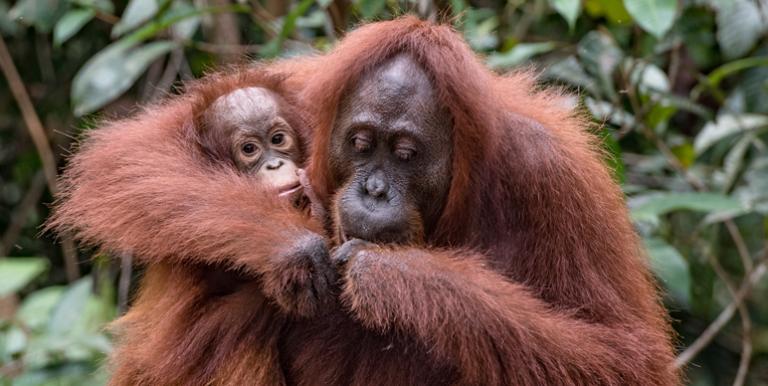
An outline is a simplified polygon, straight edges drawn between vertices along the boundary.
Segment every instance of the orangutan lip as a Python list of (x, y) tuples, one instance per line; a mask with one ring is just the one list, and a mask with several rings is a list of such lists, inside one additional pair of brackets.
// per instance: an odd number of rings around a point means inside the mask
[(300, 183), (296, 183), (298, 184), (288, 186), (284, 188), (279, 192), (278, 196), (282, 197), (285, 196), (290, 195), (298, 191), (302, 187)]

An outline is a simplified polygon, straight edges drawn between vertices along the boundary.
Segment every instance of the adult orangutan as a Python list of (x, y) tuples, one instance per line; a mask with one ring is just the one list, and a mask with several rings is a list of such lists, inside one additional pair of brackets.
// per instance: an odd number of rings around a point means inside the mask
[(255, 69), (212, 75), (199, 81), (183, 96), (147, 110), (133, 119), (118, 121), (91, 133), (73, 158), (63, 180), (66, 187), (50, 226), (71, 230), (83, 240), (115, 251), (131, 251), (147, 265), (139, 296), (127, 314), (116, 322), (119, 339), (113, 363), (112, 385), (201, 384), (229, 384), (247, 374), (249, 381), (261, 384), (283, 384), (277, 360), (277, 340), (286, 316), (306, 316), (316, 313), (320, 304), (328, 302), (334, 276), (321, 226), (291, 206), (291, 196), (298, 185), (297, 167), (303, 164), (310, 133), (291, 92), (284, 88), (284, 77), (268, 74), (267, 70)]
[(500, 77), (486, 69), (457, 34), (446, 28), (409, 18), (367, 25), (348, 35), (327, 58), (302, 95), (314, 112), (316, 127), (310, 174), (316, 192), (327, 201), (334, 219), (337, 240), (344, 242), (332, 257), (342, 265), (342, 305), (352, 324), (328, 318), (324, 322), (299, 321), (288, 331), (281, 357), (289, 384), (342, 384), (605, 385), (671, 385), (680, 382), (673, 368), (669, 328), (617, 185), (612, 181), (586, 128), (587, 123), (569, 108), (559, 92), (536, 90), (533, 77), (523, 73)]

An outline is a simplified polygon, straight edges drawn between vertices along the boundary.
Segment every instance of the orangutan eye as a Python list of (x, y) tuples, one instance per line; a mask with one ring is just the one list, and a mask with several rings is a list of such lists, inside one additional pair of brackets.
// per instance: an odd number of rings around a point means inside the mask
[(393, 152), (397, 158), (403, 161), (408, 161), (414, 157), (417, 153), (416, 146), (415, 142), (409, 138), (401, 137), (395, 143)]
[(294, 142), (294, 138), (292, 134), (282, 131), (278, 131), (273, 134), (270, 138), (271, 147), (282, 151), (286, 151), (292, 147)]
[(415, 150), (408, 148), (399, 148), (395, 150), (395, 154), (400, 160), (407, 161), (411, 159), (416, 154)]
[(259, 149), (257, 145), (251, 142), (246, 142), (248, 143), (244, 143), (241, 147), (242, 152), (246, 155), (251, 156), (257, 153)]
[(352, 140), (355, 150), (359, 153), (363, 153), (369, 151), (371, 148), (371, 142), (365, 135), (358, 134), (353, 137)]

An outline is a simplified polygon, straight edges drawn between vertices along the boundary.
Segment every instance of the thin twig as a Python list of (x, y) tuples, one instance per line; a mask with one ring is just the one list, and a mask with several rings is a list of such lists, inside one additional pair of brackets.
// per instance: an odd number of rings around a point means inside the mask
[[(8, 83), (12, 93), (21, 111), (26, 126), (41, 159), (49, 191), (55, 196), (58, 192), (56, 181), (57, 177), (56, 162), (45, 131), (28, 94), (2, 36), (0, 36), (0, 68)], [(67, 235), (61, 235), (63, 252), (67, 276), (70, 281), (76, 280), (79, 276), (76, 251), (71, 248), (74, 244)]]
[(151, 100), (154, 93), (154, 88), (162, 75), (166, 60), (165, 56), (157, 59), (151, 64), (146, 72), (143, 83), (140, 90), (140, 101), (145, 102)]
[(184, 58), (184, 49), (178, 48), (171, 52), (164, 71), (150, 96), (150, 100), (155, 100), (167, 94), (179, 74)]
[(338, 38), (336, 32), (336, 26), (335, 28), (333, 17), (328, 9), (329, 8), (324, 8), (323, 11), (324, 17), (324, 21), (323, 25), (324, 31), (327, 37), (330, 42), (336, 42)]
[(435, 23), (437, 14), (436, 10), (436, 6), (432, 0), (417, 0), (417, 10), (418, 14), (421, 19), (430, 21)]
[(269, 39), (276, 37), (280, 32), (274, 27), (273, 22), (276, 18), (269, 11), (264, 8), (258, 0), (251, 0), (249, 3), (252, 9), (251, 16), (257, 24), (261, 27), (263, 31)]
[(39, 201), (44, 191), (46, 182), (44, 172), (38, 171), (34, 176), (24, 196), (10, 217), (10, 222), (4, 233), (0, 242), (0, 258), (8, 255), (12, 247), (18, 238), (28, 218), (28, 213)]
[(670, 86), (670, 90), (674, 90), (677, 83), (680, 67), (681, 61), (680, 54), (682, 43), (681, 41), (677, 41), (673, 46), (670, 55), (670, 62), (668, 72), (668, 77)]
[(56, 176), (57, 175), (55, 158), (48, 141), (42, 124), (34, 109), (33, 105), (29, 97), (5, 44), (4, 40), (0, 35), (0, 67), (9, 84), (12, 93), (18, 104), (30, 135), (38, 152), (42, 162), (49, 190), (53, 193), (57, 193)]
[(111, 25), (117, 24), (120, 20), (120, 18), (111, 14), (99, 11), (96, 11), (95, 16), (95, 18), (104, 22)]
[[(740, 362), (736, 376), (732, 386), (742, 386), (745, 381), (752, 355), (752, 344), (751, 340), (752, 322), (746, 304), (742, 302), (738, 304), (738, 310), (742, 326), (742, 336), (741, 342), (742, 346)], [(716, 274), (723, 282), (732, 298), (735, 299), (737, 295), (737, 290), (733, 283), (715, 255), (705, 248), (706, 254), (710, 257), (708, 259)]]
[(753, 285), (762, 278), (766, 271), (766, 264), (768, 261), (768, 248), (758, 263), (745, 275), (745, 279), (731, 302), (721, 312), (718, 316), (691, 345), (676, 358), (674, 364), (674, 368), (681, 368), (691, 361), (700, 351), (704, 349), (731, 319), (740, 305), (745, 299), (750, 292)]
[(724, 222), (729, 233), (736, 247), (743, 266), (745, 271), (752, 269), (753, 263), (750, 254), (745, 241), (738, 228), (731, 218), (724, 221)]

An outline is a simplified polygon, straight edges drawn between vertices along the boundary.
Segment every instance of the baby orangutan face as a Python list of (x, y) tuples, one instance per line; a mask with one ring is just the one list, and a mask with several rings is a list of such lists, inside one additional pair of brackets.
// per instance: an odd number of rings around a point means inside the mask
[(278, 190), (281, 195), (293, 193), (299, 186), (297, 171), (298, 165), (304, 160), (297, 132), (289, 122), (294, 121), (285, 107), (281, 97), (266, 88), (251, 87), (236, 90), (215, 100), (204, 115), (207, 139), (203, 141), (213, 145), (213, 153), (229, 158), (241, 172), (254, 176), (261, 182)]

